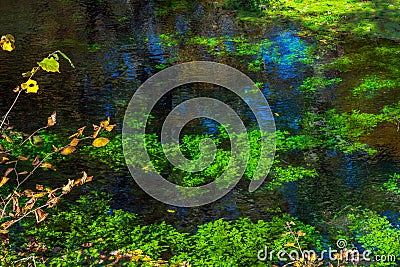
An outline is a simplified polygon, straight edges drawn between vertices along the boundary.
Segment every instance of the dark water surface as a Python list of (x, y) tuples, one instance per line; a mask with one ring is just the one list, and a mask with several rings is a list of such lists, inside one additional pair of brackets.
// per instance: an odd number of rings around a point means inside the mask
[[(196, 3), (168, 11), (161, 8), (151, 1), (99, 1), (57, 0), (53, 1), (1, 0), (0, 5), (1, 34), (11, 33), (15, 36), (17, 49), (12, 53), (0, 53), (1, 68), (0, 75), (0, 114), (5, 114), (14, 97), (13, 88), (24, 80), (19, 74), (30, 70), (42, 58), (55, 50), (61, 50), (70, 56), (76, 68), (72, 69), (66, 62), (61, 64), (61, 74), (41, 74), (37, 76), (41, 88), (38, 94), (23, 95), (10, 115), (10, 120), (19, 130), (30, 132), (43, 124), (49, 114), (56, 110), (59, 122), (54, 131), (67, 135), (72, 134), (78, 127), (98, 122), (109, 116), (112, 121), (119, 123), (119, 133), (127, 104), (137, 88), (148, 78), (159, 71), (158, 66), (198, 60), (208, 60), (227, 64), (244, 72), (255, 81), (262, 82), (261, 90), (267, 98), (274, 113), (279, 114), (276, 118), (277, 129), (296, 131), (306, 102), (298, 88), (304, 79), (314, 72), (313, 66), (307, 63), (307, 51), (313, 41), (299, 38), (296, 28), (289, 25), (277, 25), (272, 28), (258, 28), (236, 20), (233, 14), (215, 8), (211, 5)], [(388, 126), (371, 135), (366, 142), (385, 148), (389, 153), (373, 161), (331, 152), (316, 152), (320, 176), (316, 179), (307, 179), (287, 185), (277, 192), (270, 192), (262, 188), (250, 195), (246, 190), (246, 186), (241, 184), (229, 194), (215, 203), (199, 208), (186, 209), (180, 208), (174, 214), (166, 211), (171, 208), (152, 199), (137, 187), (127, 172), (114, 173), (103, 166), (93, 166), (84, 160), (75, 163), (62, 175), (78, 173), (87, 166), (99, 173), (90, 188), (105, 188), (117, 194), (116, 205), (143, 215), (146, 222), (165, 220), (177, 226), (186, 228), (222, 217), (231, 219), (246, 216), (256, 219), (268, 219), (273, 209), (280, 208), (308, 221), (318, 218), (329, 217), (350, 205), (376, 208), (385, 196), (376, 189), (393, 173), (400, 170), (399, 142), (396, 137), (396, 130)], [(205, 46), (180, 43), (170, 46), (162, 42), (162, 35), (180, 36), (184, 34), (191, 36), (216, 37), (244, 37), (254, 43), (269, 39), (269, 44), (262, 47), (259, 55), (244, 57), (233, 57), (207, 50)], [(327, 105), (346, 112), (360, 105), (346, 101), (345, 88), (332, 87), (321, 95), (316, 107)], [(251, 126), (255, 123), (253, 115), (237, 98), (223, 91), (208, 89), (207, 94), (227, 103), (242, 115), (246, 124)], [(167, 105), (172, 108), (187, 99), (198, 96), (199, 92), (189, 87), (175, 90)], [(383, 95), (362, 110), (374, 112), (380, 107), (393, 101), (393, 96)], [(260, 59), (261, 71), (249, 71), (247, 66), (256, 57)], [(387, 206), (380, 208), (387, 214), (395, 214), (399, 207), (389, 201)], [(154, 113), (160, 124), (166, 111), (162, 102)], [(229, 51), (236, 51), (235, 43), (227, 41), (222, 46)], [(213, 122), (204, 121), (208, 132), (216, 128)], [(351, 72), (344, 82), (350, 87), (352, 76)]]

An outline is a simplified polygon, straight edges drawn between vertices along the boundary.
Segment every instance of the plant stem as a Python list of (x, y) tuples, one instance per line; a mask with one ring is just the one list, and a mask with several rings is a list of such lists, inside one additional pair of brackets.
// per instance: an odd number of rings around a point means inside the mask
[(28, 137), (17, 146), (21, 146), (27, 141), (34, 135), (38, 132), (40, 131), (48, 128), (48, 126), (43, 126), (45, 127), (42, 127), (36, 130)]
[(22, 91), (23, 90), (20, 90), (17, 95), (16, 98), (15, 98), (13, 103), (5, 115), (1, 123), (0, 127), (0, 131), (2, 131), (2, 128), (4, 124), (6, 119), (8, 116), (11, 110), (12, 110), (16, 103)]

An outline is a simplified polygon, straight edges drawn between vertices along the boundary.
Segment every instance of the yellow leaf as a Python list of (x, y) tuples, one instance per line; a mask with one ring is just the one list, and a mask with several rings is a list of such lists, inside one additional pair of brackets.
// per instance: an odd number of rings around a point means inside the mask
[(59, 72), (59, 64), (57, 60), (53, 57), (49, 57), (51, 58), (45, 58), (40, 62), (38, 62), (38, 65), (44, 70), (48, 72)]
[(87, 176), (87, 174), (84, 170), (83, 172), (83, 176), (80, 178), (76, 180), (75, 179), (74, 185), (82, 185), (88, 182), (92, 181), (93, 177), (94, 176)]
[(290, 247), (294, 247), (296, 245), (294, 243), (290, 242), (288, 244), (287, 242), (284, 246)]
[(92, 145), (95, 147), (102, 147), (108, 144), (109, 143), (109, 139), (102, 137), (98, 137), (100, 138), (96, 138), (93, 142)]
[(175, 213), (175, 210), (167, 209), (167, 212), (171, 213)]
[(15, 223), (15, 220), (10, 220), (12, 221), (8, 221), (2, 224), (1, 225), (0, 227), (5, 230)]
[(0, 43), (3, 50), (11, 52), (13, 49), (11, 42), (7, 41), (3, 41)]
[(63, 150), (62, 148), (61, 155), (68, 155), (73, 153), (76, 149), (74, 146), (69, 146), (65, 147)]
[(135, 255), (133, 255), (132, 257), (131, 255), (131, 260), (134, 261), (138, 262), (140, 259), (140, 257)]
[(108, 117), (107, 120), (103, 121), (100, 122), (100, 127), (105, 128), (109, 125), (110, 119), (110, 117)]
[(43, 197), (47, 195), (47, 192), (39, 192), (41, 193), (37, 193), (33, 194), (33, 197), (38, 198), (39, 198)]
[(112, 124), (114, 125), (107, 125), (109, 126), (105, 127), (105, 130), (109, 132), (113, 130), (116, 125), (117, 124)]
[(70, 143), (70, 146), (74, 147), (77, 146), (80, 140), (77, 138), (73, 138)]
[(140, 249), (137, 249), (132, 252), (132, 253), (136, 255), (140, 255), (144, 252)]
[(300, 231), (296, 233), (298, 234), (296, 235), (300, 236), (304, 236), (307, 234), (305, 233)]
[(39, 91), (39, 85), (38, 87), (37, 81), (36, 81), (32, 79), (27, 79), (29, 80), (25, 83), (21, 84), (21, 87), (24, 91), (25, 89), (27, 93), (37, 93), (38, 89)]
[(8, 183), (6, 182), (10, 179), (7, 177), (2, 177), (2, 179), (0, 181), (0, 187), (4, 185), (6, 183)]
[(86, 127), (86, 126), (79, 128), (77, 132), (77, 133), (74, 134), (68, 137), (69, 138), (78, 137), (82, 135), (84, 130)]
[[(7, 230), (0, 230), (0, 235), (7, 235), (9, 231)], [(1, 238), (0, 240), (1, 242)]]
[(98, 126), (93, 124), (94, 130), (93, 137), (96, 138), (101, 129), (102, 128)]
[(9, 137), (4, 133), (2, 133), (2, 137), (6, 139), (7, 142), (12, 143), (13, 143), (12, 139)]
[(11, 52), (12, 51), (15, 49), (15, 44), (14, 46), (15, 41), (14, 37), (11, 34), (7, 34), (7, 35), (1, 37), (0, 44), (3, 50)]
[(32, 70), (24, 73), (22, 73), (22, 76), (26, 78), (29, 77), (31, 77), (35, 72), (36, 74), (36, 71), (40, 68), (38, 67), (34, 67)]
[(151, 261), (151, 258), (148, 256), (146, 255), (140, 260), (145, 261)]

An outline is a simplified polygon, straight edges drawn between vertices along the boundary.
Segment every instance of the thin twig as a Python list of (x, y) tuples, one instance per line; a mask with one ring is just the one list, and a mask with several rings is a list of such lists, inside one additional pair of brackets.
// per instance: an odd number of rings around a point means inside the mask
[(17, 95), (16, 98), (15, 98), (13, 103), (5, 115), (1, 123), (0, 127), (0, 131), (2, 131), (2, 128), (4, 124), (6, 119), (8, 116), (10, 112), (13, 108), (17, 101), (22, 91), (23, 90), (20, 90)]
[[(21, 146), (28, 140), (38, 132), (42, 130), (46, 129), (50, 126), (46, 126), (42, 127), (33, 132), (33, 133), (18, 145), (19, 146)], [(7, 152), (9, 152), (8, 150)]]
[[(45, 156), (32, 170), (21, 182), (18, 182), (17, 187), (16, 185), (15, 191), (19, 189), (19, 188), (29, 177), (33, 175), (33, 174), (43, 163), (48, 157), (56, 153), (57, 151), (50, 153)], [(3, 218), (6, 211), (7, 206), (9, 205), (12, 199), (12, 196), (15, 194), (11, 194), (8, 200), (4, 206), (3, 205), (3, 210), (1, 215), (0, 218)]]
[(13, 263), (14, 264), (21, 261), (26, 261), (32, 258), (32, 260), (34, 264), (35, 267), (36, 267), (36, 265), (35, 256), (29, 256), (29, 257), (17, 260), (11, 263)]
[(39, 209), (45, 208), (45, 207), (49, 206), (49, 204), (45, 204), (41, 206), (36, 208), (36, 209), (30, 211), (25, 214), (17, 219), (11, 224), (6, 228), (4, 229), (6, 229), (17, 222), (21, 220), (30, 214), (34, 212)]

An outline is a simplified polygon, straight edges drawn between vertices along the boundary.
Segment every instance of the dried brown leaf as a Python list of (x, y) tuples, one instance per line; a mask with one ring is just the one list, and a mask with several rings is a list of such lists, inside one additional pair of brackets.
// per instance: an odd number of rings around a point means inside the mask
[(14, 194), (19, 197), (21, 197), (25, 194), (23, 193), (19, 193), (21, 192), (14, 191)]
[(34, 195), (34, 191), (31, 190), (31, 189), (27, 189), (22, 192), (28, 197), (32, 197)]
[(34, 166), (38, 165), (40, 161), (38, 157), (36, 156), (33, 162), (32, 163), (33, 167)]
[(47, 162), (43, 162), (45, 163), (42, 163), (40, 167), (49, 169), (55, 171), (56, 170), (54, 166), (51, 164)]
[(35, 215), (37, 223), (39, 223), (46, 219), (49, 214), (44, 212), (44, 211), (40, 209), (36, 209), (35, 211)]
[(55, 206), (56, 206), (56, 205), (59, 201), (61, 198), (59, 197), (53, 197), (51, 198), (45, 203), (48, 204), (48, 207), (51, 208)]
[(42, 191), (43, 189), (44, 191), (44, 186), (39, 184), (36, 184), (36, 190)]
[(13, 208), (13, 212), (16, 213), (17, 216), (21, 211), (20, 207), (19, 206), (19, 201), (17, 196), (15, 195), (12, 196)]
[(0, 156), (0, 164), (6, 163), (9, 159), (9, 158), (2, 156)]
[(63, 186), (62, 189), (62, 193), (65, 194), (69, 193), (74, 186), (74, 180), (72, 180), (68, 179), (68, 181), (67, 185)]
[(9, 174), (15, 169), (13, 168), (8, 168), (4, 174), (4, 176), (8, 176), (8, 174)]
[(31, 199), (27, 202), (22, 210), (23, 215), (24, 214), (33, 208), (34, 204), (36, 203), (36, 199), (35, 197), (31, 197)]
[(56, 123), (56, 111), (55, 111), (50, 115), (52, 116), (48, 117), (47, 126), (50, 127), (55, 125)]

